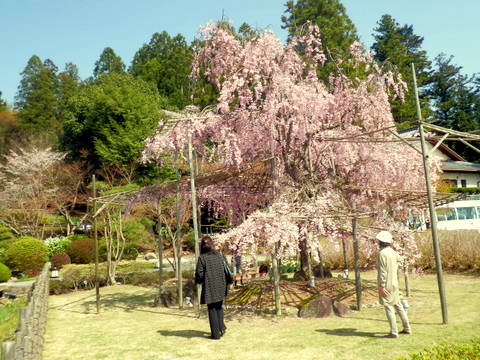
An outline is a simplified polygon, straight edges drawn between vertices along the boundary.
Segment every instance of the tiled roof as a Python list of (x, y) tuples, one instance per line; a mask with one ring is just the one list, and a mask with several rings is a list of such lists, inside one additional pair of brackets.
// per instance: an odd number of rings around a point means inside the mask
[(443, 171), (447, 171), (454, 172), (452, 171), (465, 172), (480, 172), (480, 164), (473, 163), (461, 161), (444, 161), (442, 164), (442, 169)]

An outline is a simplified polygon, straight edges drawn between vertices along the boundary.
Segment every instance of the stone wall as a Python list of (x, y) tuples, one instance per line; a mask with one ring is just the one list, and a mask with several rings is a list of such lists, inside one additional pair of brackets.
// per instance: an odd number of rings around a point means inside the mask
[(2, 356), (3, 360), (38, 360), (42, 359), (43, 346), (46, 327), (48, 305), (49, 287), (49, 277), (50, 263), (46, 263), (41, 273), (37, 278), (30, 296), (27, 306), (21, 309), (19, 325), (16, 336), (16, 342), (6, 342), (2, 344)]

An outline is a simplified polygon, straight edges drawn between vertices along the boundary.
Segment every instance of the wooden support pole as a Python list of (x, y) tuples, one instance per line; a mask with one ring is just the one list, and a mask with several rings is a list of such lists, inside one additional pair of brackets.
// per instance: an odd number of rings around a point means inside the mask
[(428, 153), (426, 147), (422, 122), (422, 117), (417, 87), (415, 68), (414, 63), (411, 64), (414, 84), (414, 91), (416, 103), (418, 122), (422, 152), (423, 163), (429, 208), (431, 224), (431, 230), (436, 267), (437, 277), (441, 306), (443, 324), (448, 324), (448, 316), (446, 299), (444, 285), (443, 274), (440, 250), (437, 233), (437, 220), (433, 200), (428, 160)]
[(159, 277), (158, 300), (160, 304), (162, 293), (163, 295), (163, 255), (164, 249), (162, 235), (161, 230), (162, 232), (161, 219), (161, 200), (160, 197), (157, 201), (157, 222), (158, 246), (158, 255)]
[(96, 304), (96, 311), (98, 315), (100, 311), (100, 302), (99, 281), (98, 271), (99, 269), (99, 249), (98, 238), (97, 217), (98, 215), (96, 214), (97, 210), (97, 203), (96, 199), (97, 195), (96, 186), (96, 179), (95, 175), (92, 176), (93, 188), (93, 212), (94, 216), (93, 221), (94, 232), (95, 254), (95, 282)]
[(7, 341), (9, 342), (3, 342), (2, 345), (2, 359), (5, 360), (15, 360), (15, 342), (11, 341)]
[(409, 297), (410, 295), (409, 277), (409, 273), (408, 266), (405, 266), (404, 271), (404, 275), (405, 289), (406, 297)]
[(175, 165), (177, 181), (176, 208), (176, 226), (177, 260), (177, 292), (179, 308), (182, 309), (183, 307), (183, 287), (182, 270), (182, 266), (181, 262), (182, 258), (181, 251), (182, 253), (181, 235), (182, 237), (181, 228), (182, 224), (180, 219), (181, 213), (181, 208), (180, 178), (178, 160), (178, 152), (175, 155)]
[(281, 297), (280, 288), (280, 284), (279, 286), (280, 278), (279, 269), (277, 256), (278, 246), (276, 243), (274, 252), (272, 255), (272, 266), (274, 285), (275, 308), (275, 310), (276, 315), (281, 315), (281, 304), (280, 295)]
[[(344, 237), (342, 240), (343, 255), (344, 261), (344, 276), (345, 274), (347, 278), (348, 277), (348, 264), (347, 251), (347, 247), (346, 240)], [(346, 269), (347, 271), (345, 271)]]
[[(280, 289), (280, 276), (277, 256), (279, 251), (279, 246), (277, 242), (272, 253), (272, 271), (273, 273), (274, 287), (275, 307), (276, 315), (281, 315), (281, 302), (280, 298), (281, 294)], [(273, 131), (272, 127), (271, 134), (271, 143), (272, 169), (272, 203), (275, 199), (276, 195), (277, 177), (276, 166), (277, 162), (276, 161), (274, 144)]]
[(360, 311), (362, 303), (362, 290), (360, 270), (359, 247), (357, 233), (357, 218), (354, 216), (352, 220), (352, 232), (353, 244), (354, 260), (355, 280), (356, 298), (357, 310)]
[[(193, 155), (193, 149), (190, 135), (188, 138), (188, 154), (190, 174), (191, 195), (192, 213), (192, 218), (194, 230), (195, 250), (195, 264), (197, 263), (200, 253), (199, 233), (197, 213), (197, 198), (195, 182), (195, 169)], [(196, 287), (197, 291), (197, 310), (200, 311), (200, 305), (201, 285), (198, 283)]]

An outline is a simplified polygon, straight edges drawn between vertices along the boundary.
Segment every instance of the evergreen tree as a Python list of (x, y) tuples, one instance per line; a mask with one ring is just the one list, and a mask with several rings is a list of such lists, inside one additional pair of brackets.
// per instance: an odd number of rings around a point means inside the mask
[(58, 79), (56, 74), (58, 70), (54, 63), (48, 59), (42, 62), (38, 56), (34, 55), (29, 59), (26, 67), (21, 74), (22, 78), (19, 86), (15, 104), (22, 126), (29, 130), (36, 132), (40, 131), (47, 132), (57, 132), (59, 123), (57, 117), (57, 97)]
[[(453, 56), (448, 56), (442, 53), (435, 58), (435, 70), (432, 74), (431, 79), (431, 83), (427, 93), (434, 107), (434, 115), (437, 120), (439, 125), (456, 130), (467, 132), (477, 131), (480, 130), (480, 99), (478, 90), (475, 86), (475, 79), (461, 73), (462, 67), (453, 64)], [(478, 161), (478, 154), (471, 149), (460, 143), (455, 142), (451, 144), (454, 149), (469, 161)]]
[(385, 67), (390, 67), (399, 73), (407, 84), (408, 90), (404, 101), (397, 99), (391, 99), (392, 110), (394, 118), (399, 128), (405, 128), (413, 125), (417, 118), (415, 101), (413, 89), (413, 78), (411, 68), (411, 63), (415, 64), (417, 84), (421, 101), (422, 114), (425, 119), (429, 119), (431, 112), (427, 98), (425, 98), (425, 92), (430, 80), (430, 73), (431, 63), (428, 58), (426, 51), (421, 49), (424, 38), (414, 34), (413, 27), (409, 25), (400, 26), (390, 15), (387, 14), (382, 16), (378, 22), (373, 34), (375, 41), (371, 48), (375, 53), (374, 58)]
[(161, 95), (167, 98), (171, 107), (181, 109), (189, 104), (191, 91), (190, 86), (189, 75), (191, 71), (192, 55), (192, 51), (183, 36), (179, 34), (172, 38), (167, 32), (163, 32), (153, 34), (148, 44), (145, 44), (138, 50), (133, 59), (129, 72), (135, 76), (143, 80), (154, 83)]
[(59, 83), (58, 90), (58, 112), (60, 120), (63, 121), (66, 115), (68, 104), (69, 101), (76, 95), (79, 90), (80, 80), (78, 72), (78, 68), (75, 64), (71, 63), (67, 63), (64, 70), (58, 74), (58, 79)]
[(83, 158), (96, 167), (109, 166), (116, 169), (130, 181), (135, 171), (140, 166), (140, 155), (144, 147), (144, 140), (154, 132), (160, 119), (161, 109), (167, 101), (161, 97), (154, 86), (128, 74), (111, 73), (102, 75), (97, 79), (82, 87), (69, 103), (69, 114), (66, 118), (61, 139), (61, 149), (69, 152), (71, 159)]
[(0, 90), (0, 112), (6, 111), (7, 109), (7, 105), (6, 101), (2, 99), (2, 93)]
[(321, 39), (324, 46), (328, 50), (326, 55), (329, 60), (333, 60), (338, 59), (344, 56), (352, 43), (359, 40), (355, 26), (347, 15), (346, 10), (342, 3), (338, 0), (299, 0), (295, 2), (290, 0), (285, 3), (287, 16), (282, 16), (283, 28), (288, 30), (290, 38), (297, 34), (305, 24), (310, 23), (318, 25), (321, 35)]
[(95, 66), (93, 72), (94, 78), (98, 78), (100, 74), (113, 73), (121, 73), (125, 72), (125, 65), (122, 60), (120, 56), (117, 56), (113, 49), (109, 47), (106, 47), (101, 54), (99, 60), (95, 61)]

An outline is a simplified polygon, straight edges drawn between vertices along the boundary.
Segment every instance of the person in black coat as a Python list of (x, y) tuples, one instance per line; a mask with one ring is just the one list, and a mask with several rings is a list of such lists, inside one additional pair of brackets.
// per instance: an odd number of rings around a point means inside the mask
[(202, 288), (200, 302), (202, 304), (207, 304), (208, 309), (208, 313), (212, 339), (218, 339), (225, 333), (226, 329), (224, 322), (223, 302), (227, 294), (228, 290), (224, 267), (224, 263), (225, 259), (222, 253), (215, 250), (212, 239), (208, 236), (202, 237), (200, 253), (197, 263), (195, 275), (195, 280), (197, 284), (201, 284)]

